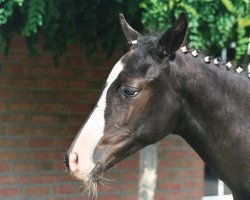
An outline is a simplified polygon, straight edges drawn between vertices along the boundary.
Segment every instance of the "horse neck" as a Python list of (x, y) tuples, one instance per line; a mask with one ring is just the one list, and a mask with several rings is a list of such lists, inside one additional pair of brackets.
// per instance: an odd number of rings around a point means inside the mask
[[(181, 102), (181, 118), (179, 126), (175, 131), (185, 139), (218, 176), (228, 184), (233, 191), (235, 181), (231, 177), (232, 173), (238, 174), (237, 170), (241, 171), (244, 168), (243, 159), (235, 162), (240, 156), (250, 163), (249, 155), (250, 151), (246, 144), (250, 145), (249, 136), (247, 140), (247, 133), (249, 134), (250, 127), (249, 123), (250, 119), (250, 109), (249, 105), (250, 99), (250, 81), (245, 74), (240, 75), (235, 72), (230, 72), (222, 66), (217, 66), (211, 62), (210, 64), (205, 63), (201, 55), (194, 57), (190, 54), (177, 53), (175, 61), (171, 66), (170, 75), (173, 86), (180, 96)], [(235, 146), (244, 147), (242, 148), (231, 148)], [(248, 176), (250, 174), (248, 169)]]

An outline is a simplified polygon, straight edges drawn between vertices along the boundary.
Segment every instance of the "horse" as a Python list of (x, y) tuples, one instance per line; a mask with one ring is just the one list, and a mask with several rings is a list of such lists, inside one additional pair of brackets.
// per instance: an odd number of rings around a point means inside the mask
[(129, 25), (122, 14), (120, 14), (121, 27), (130, 47), (127, 53), (123, 55), (110, 72), (100, 98), (89, 117), (76, 136), (65, 157), (65, 164), (72, 176), (82, 181), (86, 191), (96, 190), (96, 184), (105, 180), (103, 173), (117, 163), (146, 146), (157, 142), (169, 134), (176, 134), (182, 137), (199, 155), (210, 168), (231, 190), (235, 200), (246, 200), (250, 198), (250, 72), (229, 62), (222, 62), (218, 59), (207, 56), (197, 50), (184, 46), (188, 29), (188, 20), (185, 14), (181, 13), (170, 29), (160, 36), (148, 35), (143, 35), (139, 33)]

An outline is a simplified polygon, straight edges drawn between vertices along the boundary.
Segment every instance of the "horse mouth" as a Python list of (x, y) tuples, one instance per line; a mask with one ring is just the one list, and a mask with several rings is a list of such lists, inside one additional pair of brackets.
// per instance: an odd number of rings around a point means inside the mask
[(75, 171), (75, 172), (70, 171), (71, 176), (72, 176), (78, 180), (82, 181), (81, 182), (81, 187), (80, 185), (81, 191), (82, 193), (91, 196), (97, 196), (97, 184), (101, 183), (99, 184), (105, 185), (107, 184), (109, 180), (103, 177), (104, 172), (105, 170), (104, 165), (100, 162), (98, 162), (89, 174), (86, 174), (79, 171)]

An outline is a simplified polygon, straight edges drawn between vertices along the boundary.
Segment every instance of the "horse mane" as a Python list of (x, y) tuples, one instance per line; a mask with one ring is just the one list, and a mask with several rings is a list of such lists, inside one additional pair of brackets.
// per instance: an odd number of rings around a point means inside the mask
[[(194, 52), (195, 51), (197, 52), (197, 56), (193, 56), (195, 57), (201, 61), (206, 62), (204, 58), (208, 58), (210, 60), (206, 63), (213, 63), (216, 58), (219, 63), (217, 64), (214, 63), (215, 66), (228, 69), (227, 70), (227, 71), (232, 72), (236, 74), (245, 74), (249, 79), (250, 81), (250, 64), (248, 67), (243, 65), (239, 65), (238, 67), (234, 61), (223, 61), (221, 60), (223, 59), (209, 56), (207, 56), (207, 53), (198, 49), (187, 47), (189, 46), (182, 46), (180, 49), (183, 47), (187, 48), (186, 49), (186, 52), (181, 52), (185, 54)], [(138, 39), (138, 40), (128, 43), (131, 49), (141, 47), (147, 45), (148, 48), (152, 49), (156, 49), (157, 42), (160, 38), (160, 34), (155, 33), (151, 35), (140, 35)]]

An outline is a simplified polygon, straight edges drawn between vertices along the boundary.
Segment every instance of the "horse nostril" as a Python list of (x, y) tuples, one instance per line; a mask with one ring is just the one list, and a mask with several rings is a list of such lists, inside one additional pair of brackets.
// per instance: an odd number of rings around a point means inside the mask
[(66, 152), (64, 159), (64, 163), (68, 171), (70, 171), (69, 162), (69, 157), (67, 153)]
[(75, 153), (70, 153), (69, 158), (69, 163), (70, 169), (74, 172), (77, 170), (78, 166), (78, 155)]

